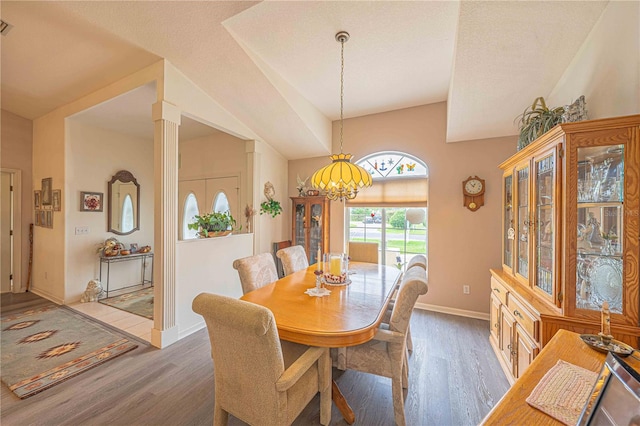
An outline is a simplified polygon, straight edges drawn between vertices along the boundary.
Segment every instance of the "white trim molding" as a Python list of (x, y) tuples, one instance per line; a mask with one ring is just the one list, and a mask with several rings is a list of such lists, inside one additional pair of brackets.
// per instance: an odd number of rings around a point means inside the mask
[(416, 303), (415, 308), (425, 310), (437, 312), (459, 316), (477, 319), (489, 321), (490, 317), (488, 313), (478, 312), (446, 307), (442, 306), (420, 303)]

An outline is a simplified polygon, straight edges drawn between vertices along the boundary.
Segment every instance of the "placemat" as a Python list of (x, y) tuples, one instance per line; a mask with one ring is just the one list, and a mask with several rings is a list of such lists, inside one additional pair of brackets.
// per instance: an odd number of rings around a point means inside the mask
[(564, 361), (560, 359), (544, 376), (526, 400), (531, 405), (565, 424), (572, 426), (576, 424), (597, 379), (598, 373), (591, 371)]

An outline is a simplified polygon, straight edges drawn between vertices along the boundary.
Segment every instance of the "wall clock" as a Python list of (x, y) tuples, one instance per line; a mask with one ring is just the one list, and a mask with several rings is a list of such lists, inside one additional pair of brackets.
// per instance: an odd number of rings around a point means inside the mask
[(481, 179), (477, 176), (471, 177), (471, 176), (462, 182), (463, 196), (463, 205), (472, 211), (476, 211), (484, 204), (485, 180)]

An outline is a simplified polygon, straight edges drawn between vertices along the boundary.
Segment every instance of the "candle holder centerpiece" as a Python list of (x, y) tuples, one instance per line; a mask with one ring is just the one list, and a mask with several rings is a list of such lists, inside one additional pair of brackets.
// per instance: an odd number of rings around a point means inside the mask
[(344, 253), (324, 253), (324, 274), (323, 276), (325, 284), (332, 285), (345, 285), (351, 282), (348, 278), (348, 256)]

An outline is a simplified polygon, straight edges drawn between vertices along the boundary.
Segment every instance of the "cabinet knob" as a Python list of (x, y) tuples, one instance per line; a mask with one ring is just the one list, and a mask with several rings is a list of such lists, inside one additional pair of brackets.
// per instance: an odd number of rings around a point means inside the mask
[(493, 292), (494, 291), (498, 293), (500, 293), (501, 292), (499, 288), (493, 288)]
[(521, 318), (522, 319), (524, 319), (522, 315), (518, 310), (515, 310), (513, 311), (514, 315), (515, 315)]

